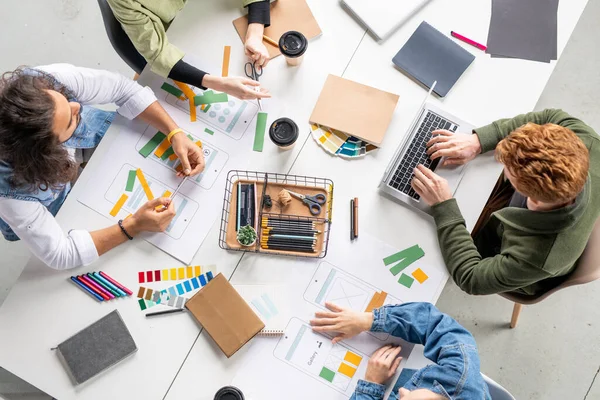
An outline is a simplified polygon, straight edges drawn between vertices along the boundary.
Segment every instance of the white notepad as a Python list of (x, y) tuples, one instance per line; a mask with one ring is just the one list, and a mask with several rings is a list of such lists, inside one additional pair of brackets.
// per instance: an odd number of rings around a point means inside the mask
[(266, 327), (257, 335), (262, 336), (274, 336), (283, 335), (288, 322), (290, 318), (289, 304), (284, 286), (278, 285), (233, 285), (237, 291), (264, 323)]

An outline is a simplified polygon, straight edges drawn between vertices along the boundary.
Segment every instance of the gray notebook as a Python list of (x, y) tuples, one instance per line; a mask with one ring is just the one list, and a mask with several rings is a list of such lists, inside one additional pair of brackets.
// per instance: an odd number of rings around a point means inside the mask
[(58, 345), (57, 352), (72, 379), (76, 385), (83, 383), (137, 351), (136, 345), (118, 311), (115, 310), (99, 320)]
[(423, 21), (417, 29), (393, 59), (393, 63), (400, 69), (429, 89), (434, 81), (438, 81), (433, 92), (439, 96), (444, 97), (454, 85), (473, 61), (475, 57), (451, 39), (427, 23)]

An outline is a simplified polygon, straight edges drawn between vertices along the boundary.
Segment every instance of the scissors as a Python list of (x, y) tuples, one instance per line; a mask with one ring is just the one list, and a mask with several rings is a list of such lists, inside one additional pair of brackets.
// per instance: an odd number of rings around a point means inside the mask
[[(261, 75), (262, 77), (263, 71), (262, 66), (256, 66), (256, 62), (247, 62), (245, 65), (245, 73), (247, 77), (254, 80), (258, 82), (260, 77)], [(260, 111), (261, 110), (262, 112), (262, 107), (260, 99), (257, 99)], [(260, 87), (256, 85), (255, 90), (255, 91), (260, 92)]]
[(313, 196), (299, 194), (288, 190), (291, 195), (299, 199), (308, 206), (311, 214), (316, 216), (320, 214), (322, 207), (326, 202), (326, 197), (324, 194), (320, 193)]

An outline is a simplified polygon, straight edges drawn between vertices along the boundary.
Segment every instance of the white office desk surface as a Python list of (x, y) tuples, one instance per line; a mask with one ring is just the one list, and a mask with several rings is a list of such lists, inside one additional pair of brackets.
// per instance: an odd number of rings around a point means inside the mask
[[(182, 314), (146, 319), (137, 304), (137, 271), (163, 269), (181, 266), (179, 262), (143, 240), (135, 240), (111, 251), (90, 267), (61, 272), (52, 270), (33, 257), (0, 309), (0, 365), (51, 395), (61, 400), (74, 399), (135, 398), (160, 399), (164, 397), (193, 343), (198, 339), (199, 325), (188, 315)], [(289, 68), (282, 57), (272, 61), (261, 78), (261, 83), (270, 89), (275, 98), (264, 104), (270, 111), (269, 121), (285, 116), (297, 121), (307, 121), (328, 73), (342, 74), (365, 32), (338, 6), (336, 0), (314, 0), (309, 3), (324, 32), (323, 36), (312, 41), (303, 64), (300, 68)], [(137, 353), (97, 378), (77, 388), (72, 385), (57, 356), (49, 349), (114, 309), (119, 310), (139, 349)], [(169, 40), (214, 67), (209, 72), (219, 75), (224, 45), (232, 45), (230, 75), (244, 76), (243, 68), (245, 61), (242, 44), (231, 22), (242, 13), (239, 0), (190, 1), (169, 30)], [(109, 220), (78, 202), (77, 198), (96, 169), (125, 122), (118, 116), (56, 218), (65, 230), (76, 229), (94, 230), (109, 226)], [(72, 275), (99, 270), (104, 271), (135, 292), (132, 298), (98, 303), (67, 280)], [(257, 153), (248, 148), (248, 165), (254, 170), (287, 173), (309, 132), (303, 124), (298, 146), (291, 151), (281, 152), (266, 137), (263, 153)], [(229, 278), (243, 253), (222, 251), (218, 246), (219, 223), (215, 223), (194, 259), (192, 265), (216, 264), (219, 271)], [(227, 171), (223, 171), (217, 186), (223, 187)], [(207, 342), (203, 335), (198, 342)]]
[[(380, 195), (377, 187), (388, 163), (404, 136), (418, 109), (426, 91), (394, 67), (391, 59), (424, 19), (447, 35), (453, 30), (482, 43), (486, 42), (492, 1), (463, 0), (452, 2), (438, 0), (431, 3), (385, 42), (379, 44), (368, 35), (364, 37), (343, 77), (399, 94), (400, 98), (392, 123), (381, 148), (360, 160), (350, 161), (330, 156), (309, 138), (289, 173), (331, 178), (335, 184), (332, 235), (331, 240), (349, 240), (349, 200), (359, 196), (360, 231), (364, 230), (386, 242), (401, 249), (418, 243), (425, 251), (429, 266), (445, 268), (438, 246), (435, 227), (431, 218), (407, 208)], [(556, 63), (547, 64), (521, 60), (492, 59), (484, 53), (459, 41), (463, 47), (478, 57), (444, 100), (430, 98), (435, 103), (476, 126), (481, 126), (503, 117), (511, 117), (533, 109)], [(200, 400), (209, 399), (219, 387), (229, 384), (242, 364), (246, 348), (229, 359), (225, 358), (211, 339), (197, 341), (167, 395), (166, 400), (189, 398)], [(502, 169), (490, 155), (478, 157), (468, 168), (456, 194), (458, 202), (470, 228), (474, 225)], [(260, 255), (245, 255), (236, 269), (232, 282), (242, 284), (287, 283), (293, 286), (304, 274), (303, 268), (312, 270), (316, 265), (306, 261), (304, 267), (285, 258)], [(558, 21), (558, 55), (562, 52), (588, 0), (560, 2)], [(416, 346), (413, 352), (416, 358), (422, 357), (422, 346)], [(308, 126), (308, 118), (296, 122)]]

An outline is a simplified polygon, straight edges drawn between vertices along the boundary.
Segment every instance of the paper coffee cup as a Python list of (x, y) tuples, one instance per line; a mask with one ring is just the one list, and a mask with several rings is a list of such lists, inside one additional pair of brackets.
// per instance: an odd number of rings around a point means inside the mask
[(240, 389), (232, 386), (227, 386), (220, 389), (215, 395), (214, 400), (245, 400), (244, 396)]
[(297, 124), (292, 120), (288, 118), (279, 118), (272, 123), (269, 130), (269, 136), (272, 142), (276, 145), (282, 150), (287, 150), (293, 147), (298, 138), (299, 134), (299, 130)]
[(302, 33), (295, 31), (288, 31), (282, 35), (279, 41), (279, 49), (286, 59), (288, 65), (295, 66), (299, 65), (303, 60), (308, 44), (306, 37)]

